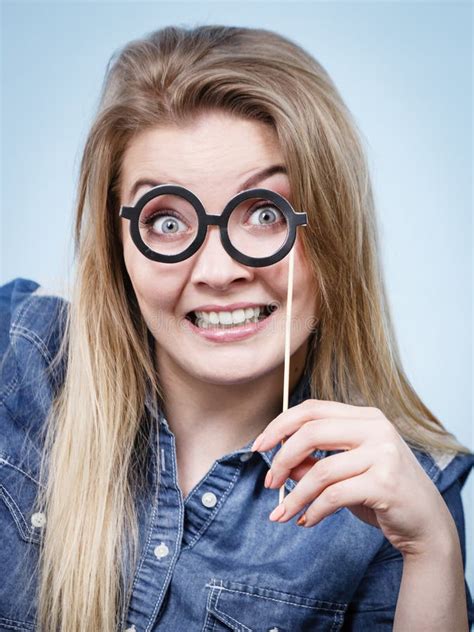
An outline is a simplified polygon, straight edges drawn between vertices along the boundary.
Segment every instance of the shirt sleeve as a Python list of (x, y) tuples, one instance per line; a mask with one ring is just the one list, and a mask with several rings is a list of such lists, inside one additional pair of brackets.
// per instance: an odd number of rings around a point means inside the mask
[[(403, 559), (400, 552), (385, 538), (383, 544), (369, 566), (346, 611), (342, 631), (361, 632), (372, 629), (379, 631), (392, 630), (403, 571)], [(422, 453), (414, 453), (442, 495), (455, 521), (460, 541), (464, 570), (466, 558), (465, 525), (461, 490), (474, 464), (474, 454), (459, 454), (450, 460), (442, 469), (436, 465), (432, 458)], [(466, 580), (464, 580), (468, 613), (469, 630), (474, 622), (474, 609), (470, 590)]]

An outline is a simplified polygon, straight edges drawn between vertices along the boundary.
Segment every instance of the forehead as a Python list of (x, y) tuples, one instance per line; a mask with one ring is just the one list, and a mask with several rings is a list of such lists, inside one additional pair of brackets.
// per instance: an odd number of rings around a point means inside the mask
[[(236, 180), (240, 180), (277, 162), (283, 162), (280, 148), (275, 130), (269, 125), (220, 113), (215, 113), (202, 116), (185, 126), (174, 126), (156, 127), (143, 131), (132, 140), (125, 151), (122, 162), (122, 172), (123, 194), (128, 193), (134, 181), (140, 178), (146, 178), (179, 184), (197, 191), (205, 187), (207, 191), (211, 187), (234, 189)], [(286, 176), (280, 175), (275, 177), (282, 178)]]

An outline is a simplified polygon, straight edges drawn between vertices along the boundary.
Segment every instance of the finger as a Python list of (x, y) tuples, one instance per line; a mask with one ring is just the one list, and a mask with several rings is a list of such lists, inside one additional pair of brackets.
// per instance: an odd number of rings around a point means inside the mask
[(309, 527), (313, 526), (336, 511), (340, 508), (358, 505), (362, 505), (378, 511), (386, 511), (389, 507), (388, 502), (378, 496), (373, 480), (368, 471), (360, 475), (340, 481), (328, 487), (319, 495), (317, 499), (310, 504), (305, 513), (306, 518), (305, 527)]
[(319, 461), (319, 459), (311, 456), (309, 456), (290, 471), (288, 478), (290, 478), (296, 481), (300, 481), (307, 472), (313, 467), (315, 463)]
[[(261, 452), (268, 450), (279, 442), (295, 433), (302, 426), (313, 421), (321, 421), (324, 419), (336, 420), (337, 419), (386, 419), (377, 408), (364, 408), (360, 406), (351, 406), (346, 409), (343, 415), (340, 410), (337, 415), (333, 414), (325, 417), (319, 414), (311, 414), (311, 406), (302, 407), (307, 403), (315, 400), (306, 400), (303, 404), (299, 404), (287, 410), (271, 421), (262, 433), (256, 439), (251, 449), (257, 449)], [(353, 414), (348, 408), (359, 409)], [(367, 411), (365, 414), (361, 412), (363, 410)]]
[[(290, 436), (302, 426), (310, 421), (322, 420), (324, 419), (351, 418), (367, 419), (384, 418), (381, 412), (377, 408), (352, 406), (335, 402), (322, 402), (325, 404), (334, 404), (334, 407), (330, 406), (324, 407), (325, 414), (323, 414), (323, 407), (319, 405), (318, 400), (306, 400), (301, 404), (299, 404), (283, 412), (270, 422), (263, 432), (257, 438), (252, 448), (261, 451), (265, 451), (280, 441)], [(336, 408), (341, 405), (344, 408)]]
[(273, 458), (271, 469), (274, 486), (278, 485), (288, 478), (289, 472), (305, 459), (309, 455), (317, 449), (334, 450), (348, 450), (356, 448), (365, 443), (380, 442), (385, 429), (380, 423), (380, 428), (376, 427), (380, 420), (350, 419), (328, 419), (324, 420), (315, 420), (307, 422), (288, 438)]
[(316, 497), (320, 498), (325, 489), (334, 487), (334, 484), (347, 479), (351, 480), (369, 469), (373, 463), (370, 452), (367, 448), (363, 447), (346, 452), (335, 454), (319, 460), (301, 479), (295, 487), (285, 498), (281, 505), (284, 505), (285, 512), (279, 521), (282, 522), (290, 519), (294, 516), (309, 503), (314, 501)]

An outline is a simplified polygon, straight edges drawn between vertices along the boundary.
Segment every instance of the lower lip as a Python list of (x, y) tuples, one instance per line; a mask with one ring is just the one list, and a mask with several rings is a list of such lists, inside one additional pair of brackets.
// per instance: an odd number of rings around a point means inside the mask
[(192, 323), (189, 319), (185, 318), (184, 320), (191, 330), (207, 340), (215, 342), (232, 342), (248, 338), (265, 328), (272, 319), (277, 310), (276, 310), (264, 319), (255, 323), (250, 323), (240, 326), (233, 327), (232, 329), (206, 329), (198, 327)]

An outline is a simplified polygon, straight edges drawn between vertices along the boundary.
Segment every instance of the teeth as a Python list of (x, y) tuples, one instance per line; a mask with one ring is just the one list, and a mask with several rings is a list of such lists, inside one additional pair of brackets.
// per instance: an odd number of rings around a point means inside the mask
[(209, 318), (207, 319), (203, 316), (200, 315), (205, 313), (203, 312), (196, 312), (197, 315), (204, 320), (206, 320), (207, 323), (208, 319), (212, 324), (218, 324), (219, 322), (219, 318), (217, 314), (218, 313), (212, 312), (209, 314)]
[(243, 309), (238, 309), (232, 312), (232, 322), (235, 324), (241, 323), (245, 321), (246, 317), (245, 310)]
[(212, 326), (219, 325), (230, 326), (247, 322), (258, 322), (260, 314), (263, 312), (264, 307), (257, 306), (252, 308), (238, 309), (232, 311), (212, 312), (197, 311), (195, 312), (197, 319), (196, 325), (207, 329)]
[(220, 324), (223, 324), (227, 325), (232, 324), (233, 321), (232, 312), (220, 312), (216, 314), (216, 315)]

